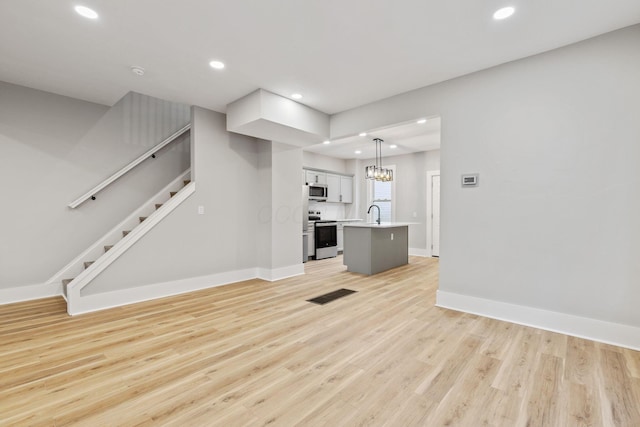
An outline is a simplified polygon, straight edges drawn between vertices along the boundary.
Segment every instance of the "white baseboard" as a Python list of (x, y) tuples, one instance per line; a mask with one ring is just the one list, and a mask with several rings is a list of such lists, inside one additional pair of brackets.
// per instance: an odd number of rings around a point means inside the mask
[(491, 318), (582, 338), (636, 350), (640, 350), (640, 328), (628, 325), (609, 322), (557, 312), (475, 297), (437, 290), (436, 306), (479, 315)]
[(431, 257), (431, 256), (430, 252), (426, 249), (418, 248), (409, 248), (407, 253), (411, 256), (427, 257)]
[(84, 287), (90, 284), (93, 279), (106, 269), (130, 248), (133, 246), (166, 217), (176, 209), (188, 198), (196, 191), (195, 182), (191, 182), (179, 190), (175, 195), (164, 202), (161, 208), (154, 211), (150, 214), (144, 222), (139, 223), (124, 237), (123, 237), (113, 245), (112, 249), (98, 257), (91, 265), (75, 276), (72, 282), (68, 284), (66, 290), (68, 301), (74, 301), (79, 297)]
[(273, 269), (252, 268), (178, 280), (96, 294), (82, 295), (68, 304), (68, 314), (73, 315), (82, 314), (175, 295), (231, 284), (256, 278), (269, 281), (273, 281), (304, 274), (304, 265), (302, 264)]
[(171, 296), (201, 290), (257, 278), (255, 267), (250, 269), (239, 270), (160, 283), (97, 294), (83, 295), (68, 305), (68, 314), (73, 315), (86, 313)]
[(51, 284), (44, 283), (3, 289), (0, 289), (0, 305), (32, 300), (45, 298), (62, 295), (62, 287), (61, 283)]
[(274, 281), (283, 279), (304, 274), (304, 263), (273, 269), (257, 268), (257, 278), (269, 281)]

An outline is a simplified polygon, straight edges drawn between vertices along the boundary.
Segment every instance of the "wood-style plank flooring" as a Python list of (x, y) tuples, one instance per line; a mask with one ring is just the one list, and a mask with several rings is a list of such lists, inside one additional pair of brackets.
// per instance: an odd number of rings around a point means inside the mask
[[(346, 272), (341, 258), (306, 263), (306, 275), (271, 283), (256, 280), (70, 318), (60, 298), (0, 306), (0, 426), (127, 426), (150, 425), (187, 426), (584, 426), (640, 426), (640, 352), (434, 307), (438, 270), (438, 260), (412, 257), (409, 265), (370, 277)], [(359, 291), (323, 306), (304, 301), (342, 287)]]

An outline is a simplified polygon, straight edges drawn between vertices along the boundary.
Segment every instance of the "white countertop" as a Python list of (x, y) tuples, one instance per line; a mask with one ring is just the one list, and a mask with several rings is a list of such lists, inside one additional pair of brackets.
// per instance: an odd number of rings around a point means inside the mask
[(360, 222), (364, 220), (360, 219), (323, 219), (321, 220), (310, 220), (307, 222), (311, 223), (314, 223), (320, 221), (327, 221), (342, 222), (346, 223), (347, 222)]
[(371, 223), (357, 222), (359, 223), (345, 224), (344, 227), (349, 227), (382, 228), (389, 228), (406, 226), (413, 225), (417, 225), (421, 223), (413, 222), (383, 222), (380, 224), (375, 223)]

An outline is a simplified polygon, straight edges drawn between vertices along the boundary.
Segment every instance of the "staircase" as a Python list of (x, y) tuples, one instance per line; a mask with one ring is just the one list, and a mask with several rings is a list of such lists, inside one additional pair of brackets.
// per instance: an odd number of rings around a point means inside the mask
[[(69, 279), (62, 279), (63, 290), (63, 294), (67, 299), (67, 289), (68, 285), (72, 283), (76, 279), (73, 278)], [(95, 263), (95, 259), (94, 261), (85, 261), (83, 264), (85, 270)], [(104, 250), (105, 255), (109, 250), (113, 248), (116, 243), (111, 245), (107, 245), (103, 246)], [(131, 230), (122, 230), (122, 239), (126, 238), (131, 232)], [(140, 224), (145, 221), (149, 217), (145, 216), (139, 216), (138, 219)], [(163, 203), (154, 203), (156, 210), (160, 209), (163, 205)], [(169, 198), (175, 196), (178, 192), (172, 190), (169, 194)], [(183, 186), (187, 186), (191, 181), (189, 180), (183, 180)]]
[(82, 295), (80, 291), (130, 247), (150, 230), (195, 191), (195, 184), (190, 181), (190, 169), (183, 173), (124, 220), (106, 234), (52, 277), (47, 283), (62, 285), (62, 293), (67, 302), (69, 314), (76, 314), (80, 312), (89, 311), (82, 308)]

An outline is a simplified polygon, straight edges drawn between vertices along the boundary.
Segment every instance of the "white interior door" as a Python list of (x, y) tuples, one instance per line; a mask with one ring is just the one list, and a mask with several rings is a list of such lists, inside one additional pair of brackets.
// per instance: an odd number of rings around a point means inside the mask
[(433, 175), (431, 185), (431, 195), (432, 217), (431, 225), (432, 227), (431, 233), (432, 239), (432, 251), (431, 249), (432, 256), (439, 256), (439, 240), (440, 218), (440, 175)]

